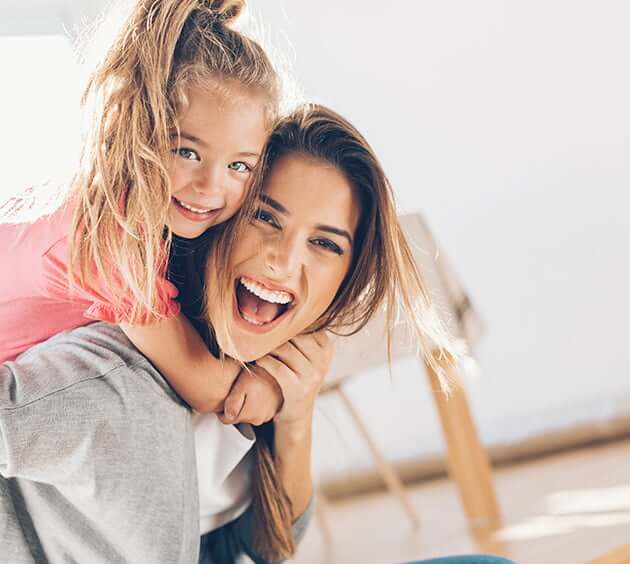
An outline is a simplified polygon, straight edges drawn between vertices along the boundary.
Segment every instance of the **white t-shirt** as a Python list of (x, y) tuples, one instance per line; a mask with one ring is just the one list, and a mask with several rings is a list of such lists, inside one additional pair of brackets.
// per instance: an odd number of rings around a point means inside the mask
[(193, 413), (193, 424), (195, 439), (199, 492), (200, 522), (200, 534), (205, 534), (237, 518), (249, 506), (251, 499), (251, 473), (253, 458), (251, 448), (255, 441), (254, 431), (249, 424), (224, 425), (214, 413), (203, 414)]

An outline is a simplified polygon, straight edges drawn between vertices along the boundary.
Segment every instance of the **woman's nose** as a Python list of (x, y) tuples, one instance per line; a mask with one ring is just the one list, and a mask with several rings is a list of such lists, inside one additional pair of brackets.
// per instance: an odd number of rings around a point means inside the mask
[(279, 280), (292, 278), (297, 274), (303, 261), (303, 254), (296, 242), (279, 234), (267, 242), (265, 252), (265, 265), (268, 272), (268, 276)]

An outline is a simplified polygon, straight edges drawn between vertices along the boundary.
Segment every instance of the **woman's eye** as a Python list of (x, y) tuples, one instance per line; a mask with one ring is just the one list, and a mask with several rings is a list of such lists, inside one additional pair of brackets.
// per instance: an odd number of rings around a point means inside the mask
[(228, 165), (228, 168), (237, 172), (242, 173), (249, 172), (251, 171), (251, 167), (249, 167), (246, 163), (239, 161), (235, 162), (233, 162)]
[(274, 216), (270, 213), (263, 209), (260, 209), (255, 212), (254, 217), (257, 220), (261, 222), (266, 223), (272, 226), (272, 227), (279, 228), (279, 226)]
[(311, 242), (317, 246), (321, 247), (326, 250), (330, 251), (338, 255), (343, 255), (344, 253), (343, 249), (338, 245), (329, 239), (315, 239)]
[(189, 160), (199, 161), (201, 160), (198, 154), (195, 150), (187, 148), (182, 147), (175, 150), (176, 154), (184, 159)]

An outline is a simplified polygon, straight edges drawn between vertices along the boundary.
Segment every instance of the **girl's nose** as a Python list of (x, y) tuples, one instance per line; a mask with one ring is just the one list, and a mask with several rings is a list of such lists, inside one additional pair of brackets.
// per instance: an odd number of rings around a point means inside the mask
[(204, 203), (216, 207), (222, 207), (225, 202), (224, 174), (220, 167), (208, 167), (196, 177), (193, 186), (196, 192), (204, 197)]

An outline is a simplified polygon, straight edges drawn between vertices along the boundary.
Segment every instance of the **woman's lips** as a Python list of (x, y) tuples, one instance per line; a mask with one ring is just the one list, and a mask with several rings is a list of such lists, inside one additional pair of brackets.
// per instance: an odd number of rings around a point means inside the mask
[(187, 219), (191, 221), (198, 222), (206, 222), (211, 219), (216, 218), (219, 214), (221, 210), (220, 208), (214, 209), (207, 212), (200, 213), (190, 210), (183, 206), (181, 202), (173, 196), (172, 201), (175, 207), (179, 213)]
[(233, 307), (233, 315), (237, 325), (250, 332), (257, 334), (267, 333), (276, 327), (287, 315), (294, 307), (293, 303), (288, 306), (284, 311), (271, 321), (260, 324), (257, 323), (253, 323), (244, 318), (239, 305), (238, 294), (240, 278), (237, 278), (234, 284)]

